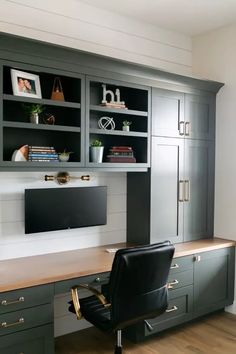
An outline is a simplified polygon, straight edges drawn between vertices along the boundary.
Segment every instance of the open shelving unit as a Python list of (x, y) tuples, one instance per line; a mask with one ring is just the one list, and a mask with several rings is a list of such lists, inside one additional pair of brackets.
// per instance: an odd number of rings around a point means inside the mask
[[(15, 170), (31, 170), (74, 169), (93, 169), (102, 168), (107, 171), (145, 171), (150, 165), (149, 157), (150, 125), (150, 91), (149, 87), (96, 77), (91, 77), (80, 73), (28, 64), (1, 60), (0, 65), (0, 99), (1, 103), (0, 114), (0, 168), (8, 170), (11, 168)], [(64, 150), (73, 152), (68, 162), (48, 161), (12, 161), (13, 152), (25, 145), (53, 146), (58, 154)], [(11, 69), (20, 71), (39, 76), (42, 98), (14, 95), (12, 86)], [(106, 162), (106, 158), (112, 146), (131, 146), (137, 163), (116, 163)], [(126, 108), (114, 108), (101, 106), (103, 92), (102, 84), (106, 84), (108, 89), (114, 91), (119, 88), (122, 101), (125, 101)], [(104, 155), (103, 162), (98, 164), (91, 161), (90, 154), (90, 144), (97, 139), (101, 140), (104, 145)], [(39, 124), (30, 123), (30, 117), (24, 106), (43, 105), (44, 110), (39, 116)], [(50, 99), (54, 83), (55, 77), (59, 77), (62, 85), (65, 100), (61, 101)], [(112, 117), (115, 123), (115, 130), (99, 129), (98, 123), (99, 119), (104, 116)], [(130, 131), (122, 131), (123, 120), (133, 121)], [(50, 115), (56, 118), (54, 124), (48, 124), (46, 118)]]
[[(86, 103), (87, 111), (86, 119), (87, 127), (87, 157), (86, 162), (88, 166), (97, 167), (101, 168), (105, 166), (115, 168), (125, 166), (128, 168), (137, 167), (149, 167), (149, 136), (150, 132), (149, 101), (150, 93), (149, 88), (137, 85), (132, 85), (117, 81), (94, 77), (87, 77), (86, 82), (87, 89), (86, 94), (87, 99)], [(132, 147), (136, 159), (136, 163), (116, 163), (106, 162), (106, 157), (113, 146), (128, 146)], [(126, 108), (113, 108), (100, 105), (103, 97), (103, 84), (105, 84), (107, 89), (115, 93), (116, 89), (120, 90), (121, 101), (124, 101)], [(103, 163), (95, 163), (91, 161), (91, 157), (89, 153), (88, 148), (94, 140), (98, 140), (102, 141), (104, 148)], [(115, 129), (111, 130), (107, 129), (100, 129), (98, 125), (99, 119), (103, 117), (107, 117), (112, 118), (115, 123)], [(130, 131), (122, 131), (122, 121), (127, 120), (132, 122)]]

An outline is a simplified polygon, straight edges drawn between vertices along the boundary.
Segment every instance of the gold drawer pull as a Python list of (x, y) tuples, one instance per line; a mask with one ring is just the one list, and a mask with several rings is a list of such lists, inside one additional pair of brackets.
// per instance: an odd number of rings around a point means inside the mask
[(21, 302), (24, 302), (25, 300), (26, 299), (22, 296), (23, 297), (20, 297), (16, 300), (11, 301), (3, 300), (1, 301), (1, 305), (6, 306), (14, 304)]
[(13, 323), (7, 324), (7, 322), (3, 322), (1, 323), (1, 327), (7, 328), (10, 327), (22, 324), (24, 323), (24, 319), (22, 316), (18, 321)]
[(173, 289), (174, 285), (180, 284), (178, 283), (180, 282), (176, 279), (172, 281), (173, 282), (168, 283), (168, 289)]
[(176, 263), (177, 264), (173, 264), (170, 268), (171, 269), (178, 269), (179, 267), (180, 266)]
[(179, 308), (175, 305), (171, 308), (166, 310), (167, 313), (174, 312), (172, 311), (177, 311), (178, 309)]

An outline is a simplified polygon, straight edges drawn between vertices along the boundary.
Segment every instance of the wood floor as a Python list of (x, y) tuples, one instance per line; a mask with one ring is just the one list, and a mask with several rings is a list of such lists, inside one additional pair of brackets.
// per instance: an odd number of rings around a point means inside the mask
[[(233, 315), (221, 312), (201, 319), (195, 322), (170, 330), (164, 332), (139, 344), (135, 344), (123, 339), (124, 354), (236, 354), (236, 315)], [(60, 337), (56, 339), (56, 354), (112, 354), (113, 350), (114, 338), (101, 332), (93, 327), (88, 329), (75, 333)]]

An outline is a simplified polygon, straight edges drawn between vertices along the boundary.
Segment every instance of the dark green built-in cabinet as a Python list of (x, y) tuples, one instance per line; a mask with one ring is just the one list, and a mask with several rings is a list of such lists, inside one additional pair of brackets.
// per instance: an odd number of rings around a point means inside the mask
[[(0, 34), (0, 171), (127, 171), (127, 240), (139, 244), (156, 242), (168, 239), (175, 243), (213, 237), (214, 172), (215, 126), (215, 95), (223, 84), (215, 82), (200, 80), (121, 61), (16, 37)], [(132, 327), (127, 335), (136, 340), (140, 340), (152, 334), (231, 304), (233, 300), (234, 274), (234, 247), (173, 259), (169, 280), (169, 306), (165, 314), (150, 321), (154, 329), (152, 333), (142, 324)], [(61, 285), (58, 283), (0, 294), (0, 299), (9, 301), (10, 305), (0, 304), (0, 319), (3, 324), (0, 329), (0, 352), (6, 354), (53, 354), (53, 296), (59, 291), (67, 292), (75, 281), (69, 280)], [(54, 146), (57, 152), (72, 151), (69, 162), (46, 162), (12, 161), (13, 152), (24, 145)], [(40, 80), (42, 97), (22, 97), (12, 94), (11, 68), (38, 76)], [(137, 163), (123, 162), (115, 163), (107, 162), (106, 158), (112, 146), (131, 146)], [(125, 101), (126, 108), (102, 107), (103, 85), (114, 93), (119, 89), (121, 101)], [(22, 105), (43, 104), (47, 116), (41, 115), (39, 124), (31, 123)], [(98, 138), (104, 145), (103, 163), (95, 163), (90, 160), (90, 144)], [(56, 76), (61, 79), (65, 100), (59, 101), (50, 99)], [(100, 117), (113, 118), (116, 129), (101, 129), (98, 124)], [(122, 130), (123, 120), (132, 121), (130, 132)], [(48, 114), (55, 117), (55, 124), (47, 124)]]
[[(215, 100), (214, 94), (198, 92), (194, 94), (176, 93), (152, 88), (152, 121), (151, 154), (151, 167), (148, 173), (128, 174), (128, 198), (127, 202), (128, 212), (128, 240), (134, 242), (155, 242), (168, 239), (175, 243), (211, 237), (213, 233), (214, 178), (214, 134), (215, 118), (214, 114)], [(142, 189), (139, 194), (135, 193), (138, 188)], [(134, 207), (139, 206), (138, 212)]]

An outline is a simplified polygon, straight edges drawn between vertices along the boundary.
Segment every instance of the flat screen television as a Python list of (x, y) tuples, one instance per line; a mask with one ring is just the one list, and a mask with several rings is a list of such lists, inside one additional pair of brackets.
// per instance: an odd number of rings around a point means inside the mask
[(25, 234), (66, 229), (85, 227), (99, 225), (105, 225), (107, 222), (107, 186), (98, 186), (94, 187), (55, 188), (45, 189), (25, 189)]

